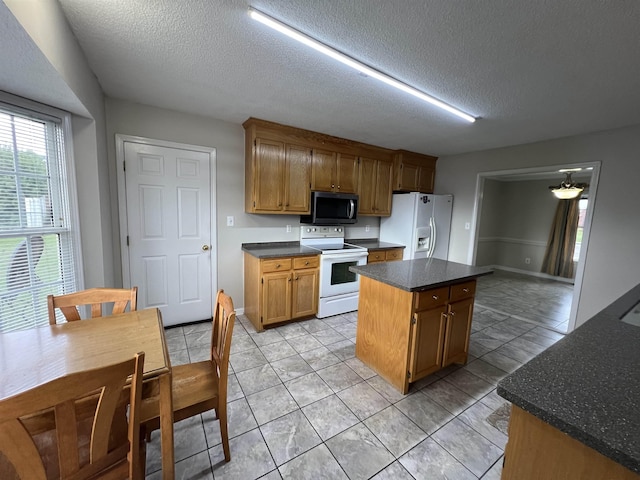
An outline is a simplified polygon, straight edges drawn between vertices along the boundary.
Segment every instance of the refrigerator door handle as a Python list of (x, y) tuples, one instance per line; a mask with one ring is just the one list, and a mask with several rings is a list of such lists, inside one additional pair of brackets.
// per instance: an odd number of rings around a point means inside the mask
[(435, 246), (437, 237), (436, 225), (434, 219), (434, 217), (430, 217), (429, 221), (431, 232), (428, 252), (428, 256), (430, 259), (433, 255), (435, 250)]

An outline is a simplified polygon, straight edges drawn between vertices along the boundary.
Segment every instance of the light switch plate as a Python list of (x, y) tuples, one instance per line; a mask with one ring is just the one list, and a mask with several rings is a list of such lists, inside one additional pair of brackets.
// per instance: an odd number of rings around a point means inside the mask
[(227, 226), (234, 226), (234, 217), (232, 216), (227, 216)]

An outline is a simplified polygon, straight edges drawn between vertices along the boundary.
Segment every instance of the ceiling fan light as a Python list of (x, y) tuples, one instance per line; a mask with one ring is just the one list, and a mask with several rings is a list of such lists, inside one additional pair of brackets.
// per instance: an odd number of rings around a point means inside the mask
[(569, 187), (561, 187), (552, 189), (552, 193), (559, 199), (572, 199), (578, 197), (582, 192), (585, 188)]

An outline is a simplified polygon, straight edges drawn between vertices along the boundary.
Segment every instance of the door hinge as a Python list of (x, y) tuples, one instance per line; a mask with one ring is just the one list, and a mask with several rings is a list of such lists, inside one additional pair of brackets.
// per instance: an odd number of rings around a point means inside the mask
[(126, 241), (126, 245), (129, 246), (129, 237), (127, 234)]
[(261, 315), (260, 320), (261, 325), (263, 322), (263, 318)]
[(413, 316), (410, 321), (411, 324), (414, 325), (416, 324), (416, 318), (417, 317)]
[(253, 202), (253, 206), (255, 209), (256, 205), (256, 203), (254, 200)]
[(126, 171), (126, 163), (127, 162), (123, 161), (123, 171)]
[(407, 378), (411, 378), (411, 372), (409, 371), (407, 371)]
[(261, 284), (264, 284), (264, 280), (265, 279), (261, 278)]
[(257, 141), (255, 138), (253, 144), (254, 142), (254, 146), (257, 146)]

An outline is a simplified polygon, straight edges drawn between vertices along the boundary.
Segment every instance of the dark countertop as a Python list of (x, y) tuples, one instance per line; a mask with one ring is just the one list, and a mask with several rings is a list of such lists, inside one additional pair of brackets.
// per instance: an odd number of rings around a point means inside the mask
[(349, 267), (349, 270), (370, 278), (406, 291), (420, 291), (459, 282), (492, 273), (491, 269), (487, 267), (478, 267), (432, 258), (378, 263)]
[(405, 248), (405, 246), (397, 244), (382, 242), (377, 239), (369, 238), (371, 239), (345, 239), (345, 243), (361, 246), (365, 248), (369, 251), (374, 251), (393, 248)]
[(301, 246), (299, 242), (265, 242), (261, 243), (242, 243), (242, 251), (246, 252), (255, 257), (260, 258), (271, 258), (293, 256), (320, 255), (320, 251), (309, 247)]
[(497, 393), (519, 407), (631, 470), (640, 473), (640, 354), (640, 327), (619, 320), (640, 301), (640, 284), (584, 324), (498, 383)]

